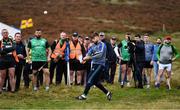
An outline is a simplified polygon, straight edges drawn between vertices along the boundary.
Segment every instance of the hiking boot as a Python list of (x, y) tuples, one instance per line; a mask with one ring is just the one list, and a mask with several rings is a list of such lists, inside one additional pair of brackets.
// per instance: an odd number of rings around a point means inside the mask
[(107, 94), (107, 100), (110, 100), (108, 101), (112, 100), (112, 94), (113, 93), (109, 92)]
[(81, 95), (76, 97), (75, 98), (75, 99), (80, 100), (86, 100), (86, 96), (85, 95)]

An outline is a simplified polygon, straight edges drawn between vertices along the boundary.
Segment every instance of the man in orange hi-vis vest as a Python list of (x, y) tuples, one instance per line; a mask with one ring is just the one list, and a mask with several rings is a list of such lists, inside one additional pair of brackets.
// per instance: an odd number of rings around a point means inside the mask
[(2, 32), (3, 39), (0, 42), (0, 75), (1, 73), (0, 78), (0, 94), (2, 91), (2, 87), (4, 83), (6, 75), (6, 71), (8, 70), (9, 77), (10, 81), (11, 91), (13, 94), (15, 91), (15, 81), (16, 83), (15, 76), (15, 68), (16, 62), (19, 62), (19, 60), (16, 53), (15, 46), (12, 40), (13, 39), (10, 39), (8, 35), (8, 31), (7, 29), (3, 29)]
[(60, 84), (61, 83), (63, 74), (64, 74), (65, 84), (67, 84), (67, 69), (66, 71), (67, 66), (66, 62), (64, 57), (65, 57), (66, 41), (66, 36), (67, 36), (65, 32), (61, 32), (60, 35), (60, 39), (58, 40), (54, 50), (51, 56), (51, 57), (54, 61), (55, 62), (57, 63), (56, 74), (56, 85)]
[(74, 32), (72, 36), (72, 41), (70, 41), (70, 56), (69, 54), (70, 60), (70, 81), (71, 85), (73, 84), (74, 76), (74, 72), (76, 72), (77, 78), (77, 85), (80, 85), (81, 83), (82, 77), (82, 73), (83, 67), (81, 63), (83, 62), (82, 57), (83, 57), (82, 55), (83, 47), (78, 40), (78, 33), (76, 32)]

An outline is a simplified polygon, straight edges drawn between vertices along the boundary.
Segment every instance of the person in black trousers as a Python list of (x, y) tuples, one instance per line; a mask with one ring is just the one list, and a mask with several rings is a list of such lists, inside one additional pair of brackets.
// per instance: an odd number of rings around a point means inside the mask
[(106, 52), (107, 50), (106, 56), (106, 60), (104, 74), (102, 75), (103, 79), (101, 80), (104, 80), (108, 83), (110, 83), (109, 78), (110, 80), (109, 71), (109, 66), (110, 66), (113, 61), (114, 63), (114, 56), (113, 58), (114, 51), (110, 43), (111, 42), (108, 42), (105, 38), (105, 33), (104, 32), (100, 32), (99, 35), (101, 41), (105, 44), (107, 48), (105, 49), (107, 49)]
[[(50, 68), (50, 84), (53, 84), (54, 72), (55, 69), (57, 69), (57, 62), (54, 61), (54, 58), (51, 57)], [(54, 40), (53, 45), (52, 43), (51, 48), (52, 52), (53, 52), (56, 46), (59, 41), (60, 40)], [(56, 77), (58, 77), (57, 70), (56, 72)], [(57, 80), (56, 83), (57, 84), (58, 84)]]
[(23, 68), (25, 64), (25, 60), (26, 54), (25, 46), (22, 42), (22, 37), (20, 33), (16, 33), (15, 36), (16, 48), (16, 52), (19, 59), (19, 61), (16, 65), (15, 70), (16, 83), (15, 90), (18, 91), (20, 87), (21, 76)]
[(141, 40), (141, 36), (138, 34), (136, 35), (135, 36), (135, 45), (134, 60), (134, 64), (135, 62), (134, 66), (135, 72), (135, 76), (133, 77), (137, 78), (138, 82), (138, 88), (143, 88), (142, 79), (142, 74), (145, 58), (145, 47), (144, 42), (145, 41)]
[(98, 33), (94, 33), (92, 38), (94, 43), (94, 45), (92, 45), (92, 46), (89, 50), (86, 56), (86, 57), (83, 58), (83, 61), (87, 61), (91, 59), (92, 59), (92, 68), (88, 76), (88, 80), (84, 90), (83, 94), (76, 97), (74, 97), (78, 100), (86, 100), (88, 93), (92, 86), (94, 85), (104, 93), (109, 101), (112, 99), (112, 93), (108, 90), (101, 84), (100, 77), (102, 73), (104, 68), (105, 68), (106, 52), (106, 45), (102, 42), (100, 40)]
[(25, 88), (29, 88), (30, 79), (29, 76), (32, 75), (32, 63), (30, 63), (26, 62), (24, 68), (23, 74), (24, 86)]
[[(67, 65), (65, 59), (65, 53), (67, 36), (65, 32), (61, 32), (60, 35), (60, 40), (59, 38), (58, 43), (57, 41), (55, 46), (55, 42), (53, 48), (52, 47), (50, 48), (54, 50), (53, 51), (51, 57), (53, 59), (54, 65), (53, 62), (51, 66), (55, 68), (54, 66), (57, 66), (56, 71), (56, 85), (57, 85), (61, 84), (63, 75), (64, 75), (65, 83), (67, 86)], [(51, 75), (53, 75), (53, 68), (51, 68)]]
[[(111, 60), (109, 68), (110, 70), (110, 79), (109, 80), (112, 85), (114, 83), (114, 79), (116, 70), (117, 58), (115, 51), (113, 51), (112, 55), (114, 60)], [(117, 47), (116, 42), (116, 38), (114, 35), (110, 40), (111, 45), (113, 49), (113, 50)]]

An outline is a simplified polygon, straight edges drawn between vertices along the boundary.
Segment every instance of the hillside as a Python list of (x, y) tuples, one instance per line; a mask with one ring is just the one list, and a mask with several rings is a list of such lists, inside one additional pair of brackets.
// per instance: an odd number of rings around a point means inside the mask
[[(141, 32), (152, 32), (150, 33), (161, 31), (164, 23), (167, 30), (171, 32), (179, 31), (180, 27), (180, 1), (178, 0), (117, 0), (58, 0), (0, 0), (0, 21), (16, 27), (20, 27), (20, 21), (23, 19), (27, 19), (32, 17), (34, 22), (34, 27), (29, 29), (23, 30), (23, 34), (26, 36), (33, 33), (36, 28), (40, 28), (43, 29), (45, 36), (50, 40), (55, 37), (57, 37), (59, 32), (63, 30), (71, 34), (73, 31), (77, 31), (83, 34), (89, 33), (93, 31), (99, 31), (124, 32), (128, 31)], [(44, 9), (48, 11), (48, 14), (44, 15), (43, 13)]]

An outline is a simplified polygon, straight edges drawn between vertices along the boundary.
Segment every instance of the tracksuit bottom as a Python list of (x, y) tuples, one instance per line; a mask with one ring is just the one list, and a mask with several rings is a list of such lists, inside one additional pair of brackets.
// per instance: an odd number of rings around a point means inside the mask
[(106, 94), (108, 93), (108, 90), (105, 88), (104, 87), (101, 83), (100, 78), (101, 74), (103, 74), (103, 70), (105, 69), (104, 66), (97, 64), (93, 64), (92, 68), (88, 76), (88, 80), (83, 94), (86, 95), (87, 95), (91, 87), (91, 86), (95, 85), (97, 87)]
[(56, 84), (61, 84), (63, 76), (64, 75), (65, 84), (67, 85), (67, 64), (65, 60), (59, 60), (57, 64), (56, 73)]
[(110, 72), (110, 75), (109, 80), (112, 85), (114, 83), (114, 79), (116, 70), (116, 62), (112, 63), (109, 65)]
[(20, 63), (16, 64), (15, 72), (16, 82), (16, 88), (14, 89), (19, 90), (20, 86), (21, 77), (24, 64)]
[(135, 79), (139, 80), (138, 81), (138, 87), (142, 88), (143, 87), (142, 80), (142, 74), (144, 63), (142, 62), (136, 62), (135, 65)]
[(29, 75), (32, 74), (32, 65), (28, 63), (26, 63), (24, 67), (23, 74), (24, 85), (26, 88), (30, 88), (29, 87), (30, 80)]
[[(53, 59), (51, 59), (50, 66), (50, 84), (54, 83), (53, 82), (54, 75), (54, 71), (57, 67), (57, 63), (53, 61), (55, 60)], [(57, 75), (57, 71), (56, 70), (56, 75)], [(56, 76), (56, 77), (57, 77), (57, 76)]]

